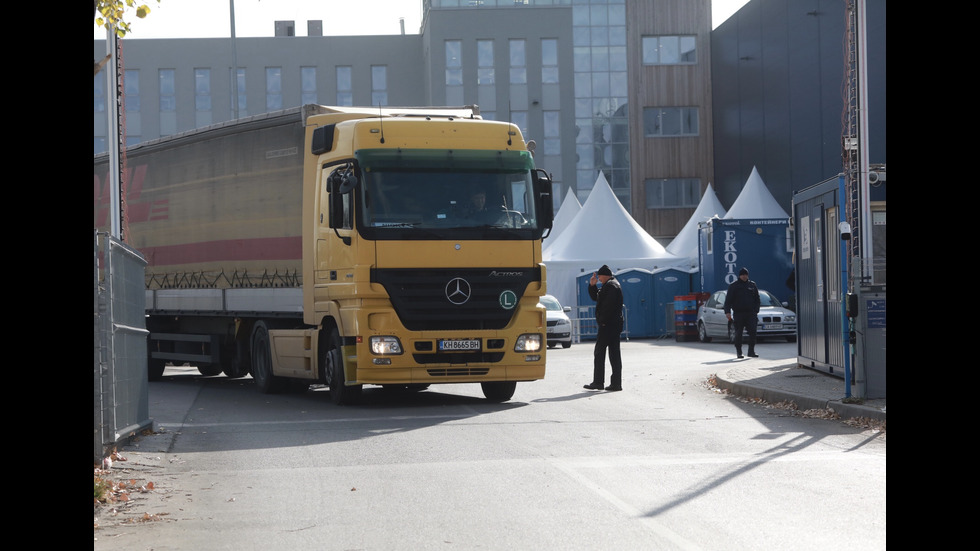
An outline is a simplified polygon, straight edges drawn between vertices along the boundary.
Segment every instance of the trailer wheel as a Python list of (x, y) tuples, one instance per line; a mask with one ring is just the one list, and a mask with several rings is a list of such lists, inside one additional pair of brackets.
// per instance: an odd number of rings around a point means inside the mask
[(345, 384), (344, 362), (342, 356), (342, 341), (336, 328), (331, 331), (327, 345), (325, 373), (331, 399), (336, 405), (346, 405), (356, 403), (361, 393), (362, 385), (353, 385), (349, 386)]
[(260, 392), (264, 394), (271, 394), (279, 392), (285, 387), (285, 380), (272, 374), (272, 365), (270, 341), (268, 330), (264, 322), (258, 321), (253, 328), (251, 340), (252, 375)]
[(158, 381), (162, 378), (165, 368), (165, 362), (164, 360), (149, 358), (147, 366), (148, 372), (148, 381)]
[(207, 377), (214, 376), (218, 375), (222, 373), (222, 369), (220, 365), (216, 364), (204, 364), (196, 366), (201, 375)]
[(246, 341), (235, 338), (231, 343), (224, 345), (221, 351), (222, 357), (222, 370), (228, 378), (239, 378), (243, 377), (249, 373), (250, 369), (249, 355)]
[(487, 400), (494, 402), (503, 402), (509, 400), (513, 395), (516, 389), (517, 381), (498, 381), (496, 382), (485, 382), (481, 383), (484, 394)]

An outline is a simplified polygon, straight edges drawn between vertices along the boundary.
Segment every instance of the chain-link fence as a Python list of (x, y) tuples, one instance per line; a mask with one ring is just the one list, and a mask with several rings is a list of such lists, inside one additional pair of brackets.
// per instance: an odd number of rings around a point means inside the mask
[(116, 443), (153, 425), (148, 415), (147, 334), (145, 323), (145, 260), (139, 252), (106, 233), (95, 231), (94, 238), (94, 451), (96, 462), (101, 461)]

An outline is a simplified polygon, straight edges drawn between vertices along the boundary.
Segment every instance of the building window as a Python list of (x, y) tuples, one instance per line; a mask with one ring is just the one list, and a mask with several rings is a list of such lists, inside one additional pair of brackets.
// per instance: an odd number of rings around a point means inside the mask
[(172, 112), (176, 111), (175, 83), (175, 69), (159, 69), (159, 110), (162, 112)]
[(669, 178), (667, 179), (649, 179), (645, 181), (646, 201), (646, 208), (651, 209), (674, 208), (696, 208), (700, 201), (700, 178)]
[(560, 116), (559, 111), (550, 111), (543, 111), (543, 126), (544, 138), (543, 149), (545, 155), (560, 155)]
[(301, 67), (301, 104), (314, 104), (318, 103), (317, 98), (316, 73), (316, 67)]
[[(231, 91), (233, 97), (237, 90), (237, 116), (242, 117), (247, 116), (246, 72), (244, 68), (238, 68), (236, 72), (236, 78), (232, 92)], [(231, 117), (235, 118), (236, 114), (234, 111), (235, 101), (233, 98), (230, 104), (233, 110)]]
[(684, 65), (697, 63), (697, 54), (695, 36), (652, 36), (642, 37), (642, 61), (644, 65)]
[(106, 76), (105, 72), (100, 71), (94, 78), (94, 112), (106, 112), (106, 98), (105, 96)]
[(477, 85), (494, 85), (495, 76), (494, 63), (494, 53), (493, 48), (494, 44), (493, 40), (477, 40), (477, 58), (478, 62), (477, 77)]
[(140, 97), (139, 74), (139, 70), (135, 69), (126, 69), (124, 73), (123, 81), (125, 93), (125, 110), (140, 112)]
[(211, 104), (210, 69), (202, 68), (194, 69), (195, 83), (195, 107), (197, 111), (211, 111)]
[(698, 107), (648, 107), (643, 110), (644, 137), (653, 137), (698, 136)]
[(462, 84), (461, 42), (460, 40), (447, 40), (445, 43), (445, 61), (446, 65), (445, 74), (445, 82), (446, 86), (456, 86)]
[(382, 65), (371, 66), (372, 96), (372, 105), (388, 105), (386, 77), (386, 66)]
[(353, 106), (352, 83), (352, 68), (349, 66), (336, 66), (337, 92), (337, 97), (336, 102), (338, 106)]
[(283, 108), (282, 94), (281, 67), (266, 67), (266, 111), (278, 110)]
[(527, 84), (526, 65), (525, 40), (521, 39), (513, 39), (509, 41), (510, 63), (510, 84)]
[(522, 111), (511, 111), (511, 122), (516, 125), (517, 125), (520, 130), (525, 141), (528, 139), (528, 115), (527, 111), (520, 110)]
[(543, 84), (555, 84), (559, 83), (558, 63), (558, 52), (557, 39), (542, 39), (541, 44), (542, 68), (542, 74), (541, 76)]
[(177, 133), (176, 114), (175, 77), (175, 69), (159, 69), (158, 73), (159, 85), (159, 102), (160, 136), (167, 136)]

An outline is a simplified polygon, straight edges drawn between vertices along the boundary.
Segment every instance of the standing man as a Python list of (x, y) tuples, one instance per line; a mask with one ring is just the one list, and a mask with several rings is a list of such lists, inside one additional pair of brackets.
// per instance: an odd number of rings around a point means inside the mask
[(754, 281), (749, 280), (749, 272), (744, 266), (739, 272), (738, 279), (729, 286), (723, 308), (728, 320), (734, 323), (734, 343), (738, 358), (743, 358), (742, 349), (742, 341), (743, 329), (748, 331), (748, 357), (758, 357), (754, 350), (755, 345), (758, 319), (757, 315), (760, 309), (760, 298), (759, 291)]
[[(620, 284), (613, 276), (608, 265), (603, 265), (598, 271), (593, 273), (588, 289), (590, 297), (596, 302), (596, 318), (598, 330), (594, 353), (594, 372), (593, 381), (583, 387), (592, 390), (603, 390), (605, 358), (607, 347), (612, 370), (609, 385), (605, 390), (610, 391), (622, 391), (621, 374), (622, 366), (620, 346), (620, 334), (623, 328), (623, 297)], [(601, 289), (597, 287), (597, 280), (602, 283)]]

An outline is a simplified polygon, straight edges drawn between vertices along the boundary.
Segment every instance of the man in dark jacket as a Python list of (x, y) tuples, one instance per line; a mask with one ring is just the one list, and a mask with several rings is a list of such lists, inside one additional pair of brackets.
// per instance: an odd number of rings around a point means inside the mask
[(740, 270), (738, 279), (729, 286), (723, 308), (728, 320), (734, 324), (734, 343), (738, 358), (743, 358), (742, 349), (743, 329), (748, 331), (748, 357), (758, 357), (754, 350), (760, 306), (760, 298), (759, 291), (754, 281), (749, 280), (749, 271), (744, 267)]
[[(609, 386), (604, 389), (610, 391), (622, 391), (621, 380), (622, 367), (620, 345), (620, 334), (623, 328), (623, 297), (621, 287), (608, 266), (604, 265), (592, 275), (588, 289), (590, 296), (596, 303), (596, 318), (598, 329), (594, 353), (594, 372), (593, 381), (583, 387), (592, 390), (603, 390), (606, 349), (608, 348), (612, 371)], [(601, 288), (597, 288), (597, 281), (602, 283)]]

